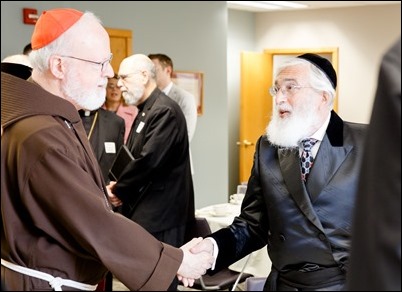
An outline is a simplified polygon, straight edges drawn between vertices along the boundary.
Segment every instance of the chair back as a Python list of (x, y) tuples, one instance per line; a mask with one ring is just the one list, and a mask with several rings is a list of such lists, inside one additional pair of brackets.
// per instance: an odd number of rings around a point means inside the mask
[(208, 235), (212, 233), (208, 222), (206, 218), (196, 217), (194, 217), (196, 218), (187, 224), (187, 225), (185, 237), (185, 242), (187, 242), (196, 237), (205, 237)]

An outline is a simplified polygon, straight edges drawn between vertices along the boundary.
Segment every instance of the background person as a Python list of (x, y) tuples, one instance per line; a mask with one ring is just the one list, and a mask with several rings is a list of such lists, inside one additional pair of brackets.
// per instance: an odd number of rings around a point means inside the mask
[(21, 54), (18, 54), (14, 55), (8, 56), (3, 59), (1, 63), (1, 72), (9, 73), (10, 74), (24, 79), (28, 79), (31, 75), (32, 71), (32, 66), (29, 60), (29, 57), (25, 55)]
[(379, 72), (376, 95), (367, 137), (365, 144), (364, 156), (360, 178), (353, 225), (353, 233), (350, 269), (348, 275), (348, 290), (371, 291), (401, 291), (401, 285), (401, 149), (401, 38), (387, 51), (382, 60)]
[(89, 110), (78, 110), (87, 136), (101, 169), (104, 180), (108, 184), (110, 180), (109, 177), (109, 171), (114, 161), (118, 151), (123, 144), (124, 140), (125, 124), (123, 119), (115, 114), (102, 108), (91, 111)]
[[(148, 57), (153, 61), (155, 65), (156, 75), (156, 80), (158, 88), (168, 96), (178, 103), (185, 116), (188, 134), (190, 144), (195, 132), (197, 120), (197, 106), (196, 101), (194, 95), (180, 87), (172, 82), (173, 66), (173, 62), (170, 57), (164, 54), (149, 54)], [(190, 161), (192, 169), (192, 174), (194, 174), (193, 165), (191, 157), (191, 148), (190, 150)]]
[[(216, 270), (227, 266), (248, 254), (266, 245), (272, 264), (271, 271), (263, 289), (268, 291), (324, 290), (329, 291), (344, 290), (349, 257), (351, 234), (350, 230), (360, 169), (366, 125), (345, 122), (332, 110), (337, 80), (335, 71), (329, 61), (315, 54), (304, 54), (281, 65), (276, 73), (274, 86), (270, 89), (275, 101), (272, 117), (266, 132), (257, 142), (253, 165), (240, 215), (236, 217), (231, 225), (212, 234), (210, 239), (206, 239), (198, 246), (192, 249), (193, 252), (204, 251), (217, 252)], [(310, 149), (305, 149), (303, 145), (306, 138), (313, 139), (308, 146), (315, 145)], [(307, 169), (307, 162), (312, 163), (312, 168)], [(313, 157), (313, 162), (305, 160)], [(215, 240), (216, 248), (212, 248)]]
[[(4, 130), (1, 142), (1, 248), (2, 252), (1, 273), (5, 285), (12, 291), (60, 289), (64, 286), (81, 290), (93, 290), (109, 269), (131, 290), (165, 290), (176, 275), (186, 275), (190, 280), (183, 283), (192, 285), (191, 279), (200, 276), (210, 264), (211, 257), (205, 254), (199, 257), (187, 251), (194, 242), (179, 249), (158, 241), (137, 224), (112, 211), (110, 203), (114, 198), (111, 193), (109, 199), (98, 164), (89, 143), (78, 112), (82, 108), (93, 110), (100, 107), (104, 102), (107, 78), (112, 76), (109, 35), (94, 15), (67, 8), (43, 11), (36, 24), (32, 38), (32, 50), (30, 57), (33, 68), (31, 79), (27, 81), (3, 72), (1, 74), (1, 124)], [(203, 261), (202, 267), (194, 267), (195, 260)], [(50, 278), (45, 280), (42, 274), (36, 272), (44, 273)], [(123, 235), (125, 240), (115, 240)]]
[(113, 112), (119, 116), (124, 119), (125, 125), (124, 143), (126, 143), (129, 134), (133, 123), (138, 113), (138, 110), (136, 106), (126, 104), (122, 96), (120, 88), (117, 86), (118, 78), (116, 73), (112, 78), (108, 78), (108, 82), (106, 90), (106, 99), (103, 108), (109, 111)]
[[(146, 229), (160, 241), (176, 246), (181, 246), (184, 242), (184, 238), (187, 224), (194, 219), (195, 213), (193, 184), (190, 167), (189, 152), (189, 145), (185, 118), (178, 104), (157, 88), (155, 77), (155, 67), (153, 63), (146, 55), (136, 54), (124, 59), (120, 64), (119, 73), (120, 78), (118, 84), (127, 103), (136, 105), (139, 111), (130, 133), (127, 144), (135, 159), (129, 163), (116, 184), (110, 184), (108, 188), (123, 202), (122, 209), (123, 214)], [(169, 290), (177, 290), (177, 280), (170, 286)]]

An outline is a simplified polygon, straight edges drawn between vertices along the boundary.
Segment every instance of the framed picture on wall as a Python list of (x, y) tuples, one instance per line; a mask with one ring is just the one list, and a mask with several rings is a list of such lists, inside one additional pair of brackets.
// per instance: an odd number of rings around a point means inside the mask
[(172, 75), (172, 80), (175, 84), (189, 92), (193, 94), (195, 98), (197, 107), (197, 112), (199, 116), (203, 114), (203, 72), (185, 71), (174, 71)]

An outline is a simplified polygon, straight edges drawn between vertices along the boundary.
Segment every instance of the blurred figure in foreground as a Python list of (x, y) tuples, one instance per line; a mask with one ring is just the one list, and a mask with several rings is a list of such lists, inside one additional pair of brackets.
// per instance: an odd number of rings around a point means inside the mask
[(360, 179), (354, 219), (350, 269), (348, 276), (348, 290), (371, 291), (401, 291), (401, 38), (387, 51), (382, 60), (378, 79), (377, 90), (367, 137)]

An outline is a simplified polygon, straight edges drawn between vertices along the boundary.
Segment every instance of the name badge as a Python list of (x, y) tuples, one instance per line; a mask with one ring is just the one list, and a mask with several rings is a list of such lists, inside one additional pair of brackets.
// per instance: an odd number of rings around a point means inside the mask
[(145, 123), (141, 121), (138, 126), (136, 130), (136, 133), (140, 133), (143, 128), (145, 124)]
[(104, 143), (105, 145), (105, 151), (106, 153), (110, 153), (115, 154), (116, 152), (116, 147), (114, 142), (106, 142)]

